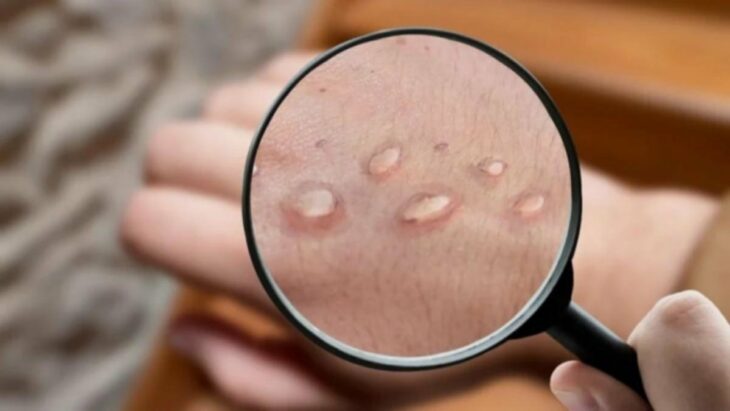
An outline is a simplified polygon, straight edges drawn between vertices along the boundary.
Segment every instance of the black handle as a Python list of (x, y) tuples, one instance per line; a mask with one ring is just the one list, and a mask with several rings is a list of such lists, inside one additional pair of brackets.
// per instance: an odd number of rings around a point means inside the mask
[(647, 399), (642, 382), (635, 350), (606, 327), (576, 304), (571, 302), (565, 311), (547, 331), (548, 334), (577, 356), (581, 361), (610, 375), (630, 387), (643, 398)]

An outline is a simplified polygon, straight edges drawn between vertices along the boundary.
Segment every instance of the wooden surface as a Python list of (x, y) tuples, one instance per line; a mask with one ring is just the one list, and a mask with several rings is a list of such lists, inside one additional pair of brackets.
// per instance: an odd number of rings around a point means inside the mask
[[(563, 114), (576, 142), (581, 160), (637, 184), (687, 187), (716, 195), (730, 188), (730, 17), (722, 1), (687, 2), (678, 0), (667, 3), (654, 1), (634, 2), (564, 1), (482, 1), (452, 0), (448, 2), (414, 0), (326, 1), (316, 4), (309, 24), (301, 35), (301, 47), (322, 48), (363, 33), (395, 26), (433, 26), (455, 30), (481, 39), (512, 55), (528, 67), (549, 90)], [(161, 343), (155, 349), (127, 410), (188, 409), (193, 404), (202, 403), (224, 408), (210, 391), (202, 377)], [(432, 404), (428, 409), (465, 409), (488, 404), (495, 409), (548, 409), (555, 406), (554, 401), (528, 382), (507, 380)], [(210, 311), (220, 297), (207, 296), (202, 292), (185, 290), (179, 298), (179, 309)], [(242, 319), (251, 314), (239, 313), (230, 304), (225, 316)], [(537, 403), (527, 404), (530, 398), (537, 398)]]

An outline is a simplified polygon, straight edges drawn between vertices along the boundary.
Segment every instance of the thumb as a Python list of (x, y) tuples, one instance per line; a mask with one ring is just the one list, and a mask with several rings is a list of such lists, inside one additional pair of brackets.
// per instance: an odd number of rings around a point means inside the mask
[(646, 411), (650, 409), (647, 403), (632, 390), (622, 383), (614, 379), (606, 374), (578, 361), (570, 361), (561, 365), (553, 372), (550, 383), (551, 389), (560, 402), (570, 411)]
[(628, 340), (636, 348), (641, 372), (648, 397), (655, 408), (662, 411), (687, 410), (730, 410), (730, 326), (720, 311), (709, 299), (695, 291), (686, 291), (663, 298), (638, 325)]

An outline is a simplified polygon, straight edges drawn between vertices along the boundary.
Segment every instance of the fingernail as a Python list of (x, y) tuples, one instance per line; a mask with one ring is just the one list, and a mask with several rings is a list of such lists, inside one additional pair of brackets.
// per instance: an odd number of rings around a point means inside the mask
[(558, 400), (570, 411), (600, 411), (600, 406), (596, 400), (589, 392), (581, 390), (576, 391), (553, 391)]

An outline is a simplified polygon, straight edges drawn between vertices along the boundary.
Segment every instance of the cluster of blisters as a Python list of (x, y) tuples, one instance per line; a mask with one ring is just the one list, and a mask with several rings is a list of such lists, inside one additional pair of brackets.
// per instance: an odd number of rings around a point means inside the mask
[[(342, 201), (327, 184), (309, 183), (300, 187), (291, 195), (285, 199), (282, 207), (290, 222), (294, 227), (306, 229), (329, 229), (344, 216)], [(460, 206), (459, 196), (448, 190), (433, 189), (421, 191), (409, 197), (397, 212), (397, 218), (405, 227), (436, 227), (438, 223), (447, 221)], [(403, 157), (403, 150), (399, 144), (390, 144), (378, 148), (365, 162), (365, 172), (377, 182), (381, 182), (394, 174), (400, 168)], [(511, 212), (524, 219), (531, 219), (543, 210), (546, 200), (544, 195), (538, 192), (525, 191), (514, 198), (508, 207)], [(506, 162), (498, 158), (490, 156), (476, 162), (474, 166), (479, 173), (492, 180), (499, 178), (506, 173), (508, 166)], [(434, 148), (438, 153), (448, 150), (448, 143), (435, 144)], [(327, 143), (320, 139), (314, 146), (321, 148)], [(254, 175), (258, 168), (254, 167)]]

